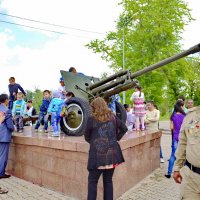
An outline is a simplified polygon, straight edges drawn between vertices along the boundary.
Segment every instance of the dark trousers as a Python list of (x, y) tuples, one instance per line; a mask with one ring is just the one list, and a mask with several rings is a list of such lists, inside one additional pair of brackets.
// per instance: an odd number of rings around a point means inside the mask
[(9, 144), (11, 143), (7, 142), (0, 142), (0, 176), (6, 175), (5, 174), (5, 169), (7, 164), (9, 149)]
[(13, 102), (15, 101), (9, 100), (8, 110), (9, 108), (12, 112), (13, 106)]
[(35, 126), (35, 129), (38, 129), (42, 121), (44, 121), (44, 130), (47, 130), (48, 128), (48, 119), (46, 117), (47, 113), (44, 113), (40, 111), (39, 114), (37, 122)]
[(23, 117), (19, 115), (17, 115), (14, 117), (14, 121), (17, 131), (22, 130), (23, 130)]
[(104, 200), (113, 200), (113, 184), (112, 179), (114, 172), (114, 168), (112, 169), (101, 169), (89, 170), (88, 183), (88, 200), (96, 200), (97, 194), (97, 187), (98, 181), (101, 175), (102, 174), (103, 174), (103, 178), (104, 196)]

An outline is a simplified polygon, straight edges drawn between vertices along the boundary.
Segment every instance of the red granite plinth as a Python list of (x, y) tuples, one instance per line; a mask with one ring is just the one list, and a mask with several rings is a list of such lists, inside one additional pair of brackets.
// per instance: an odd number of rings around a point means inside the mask
[[(89, 145), (85, 142), (83, 137), (71, 137), (62, 135), (58, 138), (53, 137), (40, 133), (36, 134), (32, 133), (31, 127), (26, 127), (23, 134), (14, 134), (12, 142), (10, 146), (9, 159), (7, 169), (13, 175), (36, 184), (64, 193), (69, 196), (82, 200), (85, 200), (87, 195), (87, 176), (88, 178), (87, 164)], [(125, 135), (120, 142), (124, 157), (126, 161), (125, 163), (117, 167), (115, 171), (113, 180), (114, 184), (114, 195), (115, 199), (121, 195), (140, 181), (160, 166), (160, 142), (161, 132), (150, 133), (146, 132), (138, 133), (132, 132)], [(102, 180), (100, 180), (98, 187), (98, 199), (102, 199), (103, 191)]]

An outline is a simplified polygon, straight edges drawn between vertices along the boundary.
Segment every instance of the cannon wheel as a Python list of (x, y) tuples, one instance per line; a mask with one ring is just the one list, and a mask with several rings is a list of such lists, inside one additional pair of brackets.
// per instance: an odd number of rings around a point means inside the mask
[(85, 129), (87, 124), (88, 118), (89, 117), (91, 113), (91, 109), (88, 102), (76, 97), (72, 98), (68, 101), (66, 106), (67, 108), (68, 115), (67, 116), (62, 118), (60, 123), (61, 129), (64, 133), (70, 136), (81, 136), (85, 133)]
[(116, 102), (116, 114), (119, 119), (123, 122), (126, 123), (127, 116), (126, 111), (124, 107), (120, 102)]

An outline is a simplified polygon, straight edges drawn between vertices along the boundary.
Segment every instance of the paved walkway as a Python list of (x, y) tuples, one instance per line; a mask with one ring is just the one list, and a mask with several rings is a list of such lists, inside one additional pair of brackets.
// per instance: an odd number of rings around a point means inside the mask
[(156, 170), (150, 175), (141, 181), (141, 182), (121, 196), (118, 200), (178, 200), (179, 192), (179, 185), (174, 182), (173, 178), (169, 179), (165, 178), (164, 175), (165, 174), (167, 170), (168, 163), (167, 161), (169, 157), (171, 152), (170, 151), (171, 135), (167, 134), (169, 135), (164, 134), (162, 137), (162, 141), (161, 141), (164, 159), (165, 159), (165, 163), (161, 164), (160, 168)]
[[(163, 176), (166, 172), (168, 162), (163, 163), (165, 164), (161, 164), (161, 168), (160, 168), (153, 172), (153, 173), (123, 195), (117, 200), (177, 200), (179, 192), (179, 185), (174, 183), (173, 179), (167, 179)], [(8, 194), (4, 194), (0, 195), (0, 200), (58, 200), (73, 200), (73, 199), (56, 192), (47, 189), (30, 183), (12, 176), (11, 178), (7, 179), (0, 179), (0, 186), (8, 189), (9, 190)], [(171, 135), (165, 133), (162, 137), (162, 144), (163, 152), (165, 160), (169, 159), (170, 151)], [(170, 132), (166, 129), (166, 133)]]

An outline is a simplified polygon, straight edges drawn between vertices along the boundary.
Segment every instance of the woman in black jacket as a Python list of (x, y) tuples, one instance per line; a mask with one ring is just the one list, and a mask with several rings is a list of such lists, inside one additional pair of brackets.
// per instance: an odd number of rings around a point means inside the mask
[(119, 141), (127, 131), (126, 125), (119, 120), (112, 112), (108, 107), (106, 103), (103, 98), (99, 97), (92, 101), (91, 105), (92, 109), (92, 116), (88, 119), (87, 126), (85, 134), (85, 139), (90, 145), (88, 164), (88, 169), (89, 173), (88, 180), (88, 200), (95, 200), (97, 195), (97, 186), (99, 178), (103, 173), (104, 198), (104, 200), (113, 200), (113, 186), (112, 179), (115, 167), (125, 161), (124, 160), (121, 149), (117, 141)]

